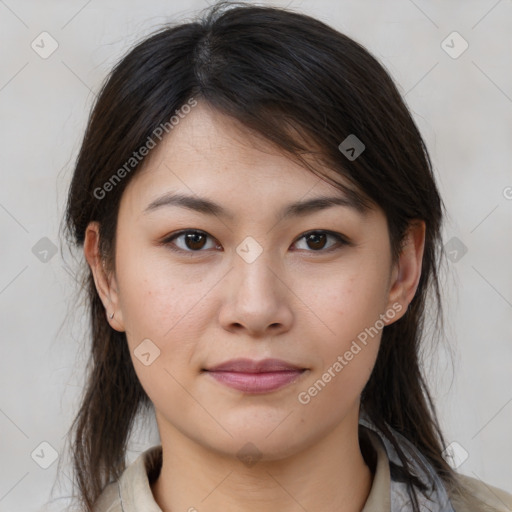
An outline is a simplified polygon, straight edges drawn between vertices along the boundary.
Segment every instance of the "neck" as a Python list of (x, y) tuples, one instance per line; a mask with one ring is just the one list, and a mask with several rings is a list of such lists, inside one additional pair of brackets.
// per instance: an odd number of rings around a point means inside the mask
[(163, 512), (189, 511), (212, 512), (222, 510), (226, 512), (259, 512), (263, 509), (268, 512), (293, 512), (300, 510), (330, 512), (361, 512), (371, 489), (372, 474), (362, 455), (358, 440), (358, 426), (357, 422), (350, 421), (350, 428), (343, 422), (317, 443), (278, 460), (267, 460), (263, 458), (253, 465), (243, 464), (239, 459), (215, 452), (195, 442), (167, 424), (164, 429), (160, 428), (163, 454), (163, 462), (159, 477), (151, 486), (155, 500)]

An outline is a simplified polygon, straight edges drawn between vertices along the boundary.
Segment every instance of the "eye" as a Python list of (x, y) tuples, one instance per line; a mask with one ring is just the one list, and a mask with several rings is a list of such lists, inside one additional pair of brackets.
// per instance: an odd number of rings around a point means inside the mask
[[(163, 241), (162, 243), (167, 246), (172, 250), (186, 252), (204, 252), (200, 250), (206, 246), (205, 241), (211, 235), (199, 230), (184, 230), (174, 234)], [(181, 248), (178, 244), (174, 244), (174, 240), (179, 240), (181, 239), (183, 243)]]
[[(342, 235), (341, 234), (324, 230), (317, 230), (302, 234), (298, 241), (304, 239), (308, 247), (314, 250), (308, 252), (330, 252), (330, 251), (345, 245), (351, 245), (347, 238)], [(325, 242), (330, 237), (335, 239), (337, 243), (333, 243), (326, 250), (325, 246)]]
[[(206, 242), (208, 238), (214, 240), (208, 233), (198, 230), (182, 230), (163, 240), (162, 244), (168, 246), (171, 250), (179, 252), (205, 252), (201, 249), (216, 248), (221, 248), (219, 244), (213, 244), (208, 247)], [(344, 236), (338, 233), (322, 230), (315, 230), (303, 234), (298, 238), (296, 242), (304, 239), (307, 246), (311, 250), (307, 252), (329, 252), (346, 245), (352, 245), (350, 241)], [(325, 249), (326, 241), (330, 237), (336, 241)], [(181, 240), (181, 244), (176, 243), (176, 241)]]

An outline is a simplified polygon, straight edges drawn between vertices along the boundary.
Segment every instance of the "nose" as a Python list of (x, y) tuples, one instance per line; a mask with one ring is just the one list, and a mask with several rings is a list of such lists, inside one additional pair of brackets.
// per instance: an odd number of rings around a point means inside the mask
[(220, 323), (224, 329), (233, 333), (246, 331), (247, 335), (254, 337), (262, 337), (275, 336), (290, 329), (293, 319), (290, 301), (293, 295), (286, 278), (283, 267), (270, 261), (265, 250), (256, 260), (249, 263), (237, 255), (235, 256), (232, 269), (226, 277), (223, 289), (225, 293), (219, 316)]

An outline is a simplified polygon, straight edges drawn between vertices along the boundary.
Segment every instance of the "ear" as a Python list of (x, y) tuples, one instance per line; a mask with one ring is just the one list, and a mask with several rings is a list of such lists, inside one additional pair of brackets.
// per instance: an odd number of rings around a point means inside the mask
[[(423, 254), (424, 250), (426, 226), (424, 221), (420, 220), (413, 220), (410, 223), (404, 238), (398, 260), (393, 267), (390, 278), (388, 302), (388, 308), (393, 308), (397, 313), (389, 323), (392, 323), (402, 317), (405, 313), (416, 292), (421, 275)], [(397, 307), (399, 303), (401, 308)]]
[[(99, 222), (90, 222), (86, 229), (84, 244), (84, 255), (91, 269), (98, 294), (105, 308), (105, 312), (107, 320), (113, 329), (122, 332), (125, 330), (122, 316), (122, 312), (119, 303), (119, 294), (115, 274), (107, 275), (104, 264), (99, 252)], [(114, 318), (110, 317), (114, 312)]]

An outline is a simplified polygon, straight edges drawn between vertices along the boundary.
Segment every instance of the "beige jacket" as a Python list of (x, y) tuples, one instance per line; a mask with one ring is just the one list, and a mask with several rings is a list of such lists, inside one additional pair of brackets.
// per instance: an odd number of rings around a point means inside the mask
[[(109, 484), (98, 499), (95, 506), (95, 512), (162, 512), (153, 497), (150, 485), (158, 476), (161, 467), (162, 446), (158, 445), (145, 451), (125, 469), (119, 481)], [(370, 435), (371, 444), (375, 450), (377, 462), (371, 490), (362, 512), (391, 512), (390, 485), (390, 476), (389, 463), (385, 449), (377, 435)], [(512, 512), (512, 495), (471, 477), (461, 476), (464, 482), (480, 499), (500, 512)], [(455, 498), (450, 498), (456, 512), (484, 512), (483, 508), (468, 508)]]

